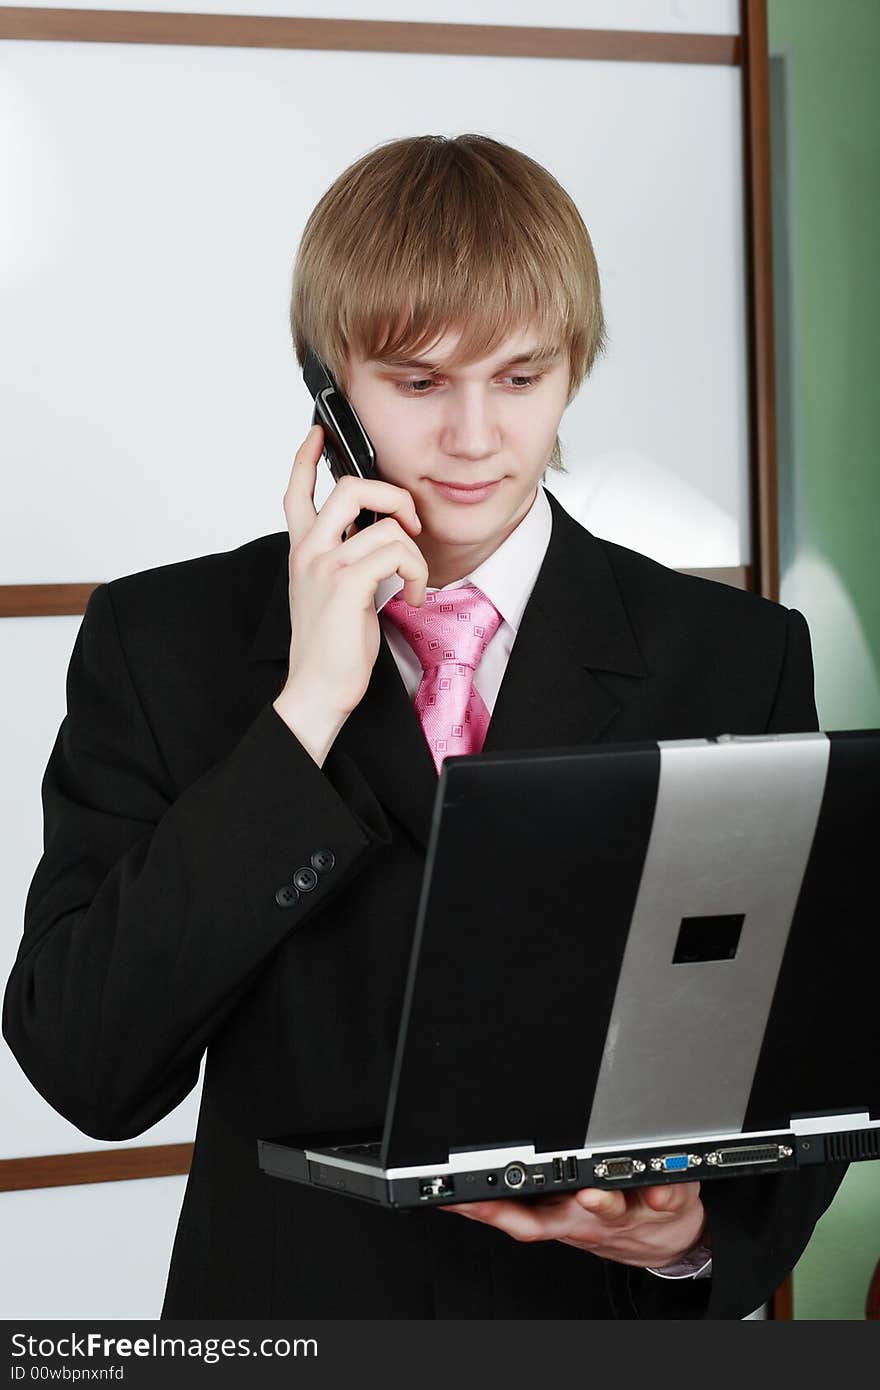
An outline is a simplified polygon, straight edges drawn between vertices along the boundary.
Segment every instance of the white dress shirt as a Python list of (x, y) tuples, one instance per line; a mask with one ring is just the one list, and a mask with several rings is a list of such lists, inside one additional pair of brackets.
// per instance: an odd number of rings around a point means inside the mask
[[(501, 613), (502, 621), (481, 659), (474, 675), (474, 687), (482, 698), (491, 716), (523, 613), (530, 597), (549, 544), (552, 526), (552, 514), (544, 487), (540, 483), (530, 509), (498, 548), (470, 573), (447, 584), (441, 588), (478, 587)], [(380, 582), (376, 589), (375, 602), (381, 626), (411, 700), (415, 699), (423, 674), (423, 668), (413, 649), (395, 624), (381, 617), (383, 606), (404, 587), (404, 582), (398, 574)], [(651, 1272), (665, 1278), (708, 1277), (711, 1273), (711, 1258), (701, 1245), (679, 1263)], [(429, 587), (427, 593), (443, 591)]]

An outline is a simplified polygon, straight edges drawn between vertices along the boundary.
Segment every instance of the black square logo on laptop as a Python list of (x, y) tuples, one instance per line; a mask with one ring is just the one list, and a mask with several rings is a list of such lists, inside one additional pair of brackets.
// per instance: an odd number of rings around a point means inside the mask
[(709, 916), (687, 917), (682, 919), (673, 957), (673, 964), (733, 959), (736, 955), (745, 914), (730, 914)]

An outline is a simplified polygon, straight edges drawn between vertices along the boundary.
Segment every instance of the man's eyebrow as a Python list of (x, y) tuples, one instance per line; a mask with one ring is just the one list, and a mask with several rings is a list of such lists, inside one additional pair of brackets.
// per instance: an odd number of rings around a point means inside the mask
[[(499, 371), (509, 367), (556, 360), (562, 349), (557, 347), (548, 351), (537, 348), (533, 348), (510, 359), (499, 366)], [(380, 357), (375, 359), (383, 366), (394, 368), (417, 368), (433, 372), (443, 370), (443, 365), (418, 357), (398, 357), (390, 358)]]

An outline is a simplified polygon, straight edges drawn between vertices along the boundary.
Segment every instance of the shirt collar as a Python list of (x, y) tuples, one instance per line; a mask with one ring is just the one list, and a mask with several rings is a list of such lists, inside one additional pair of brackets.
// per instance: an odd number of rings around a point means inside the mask
[[(516, 527), (498, 548), (470, 573), (441, 587), (446, 588), (462, 587), (469, 583), (479, 587), (513, 629), (517, 630), (547, 550), (552, 527), (552, 513), (544, 487), (539, 483), (533, 503)], [(389, 599), (401, 591), (405, 583), (398, 574), (379, 582), (375, 595), (376, 612), (380, 612)], [(429, 586), (428, 592), (438, 592)]]

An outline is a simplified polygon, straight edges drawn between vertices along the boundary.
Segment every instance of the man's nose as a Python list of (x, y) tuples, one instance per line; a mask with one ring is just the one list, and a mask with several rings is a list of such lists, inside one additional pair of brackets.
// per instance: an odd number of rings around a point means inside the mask
[(460, 457), (478, 459), (497, 452), (499, 445), (499, 431), (495, 415), (494, 404), (485, 390), (479, 386), (459, 392), (456, 399), (450, 399), (443, 428), (442, 445), (446, 452)]

